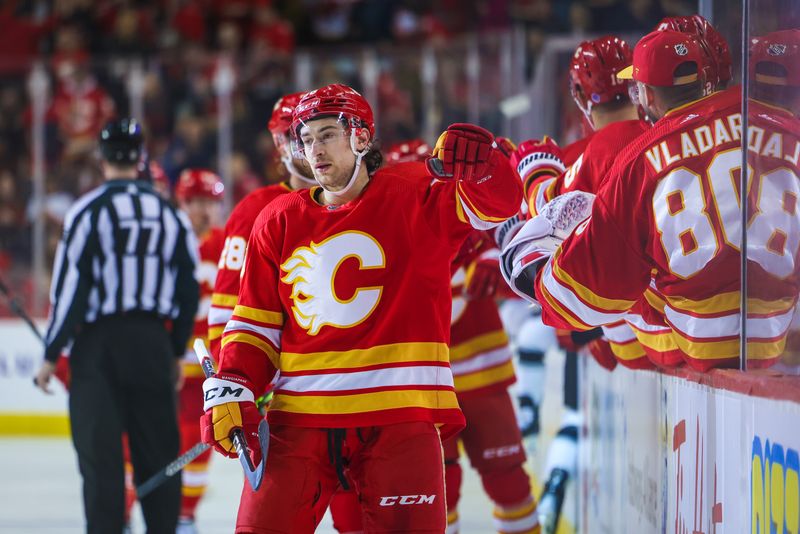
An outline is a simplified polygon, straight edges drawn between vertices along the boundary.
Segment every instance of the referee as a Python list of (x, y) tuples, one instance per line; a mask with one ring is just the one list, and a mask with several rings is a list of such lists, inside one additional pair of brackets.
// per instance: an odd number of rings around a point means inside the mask
[[(51, 290), (51, 306), (44, 362), (36, 377), (37, 386), (47, 393), (58, 355), (73, 340), (70, 358), (71, 382), (69, 407), (72, 435), (83, 480), (84, 503), (88, 533), (122, 533), (124, 526), (124, 478), (122, 434), (127, 431), (137, 485), (176, 458), (179, 452), (175, 391), (180, 359), (184, 354), (198, 304), (199, 286), (194, 277), (197, 249), (196, 240), (185, 217), (159, 196), (148, 182), (138, 179), (137, 169), (143, 150), (141, 126), (132, 118), (110, 122), (101, 132), (99, 143), (105, 183), (77, 200), (65, 217), (63, 235), (56, 254)], [(149, 533), (174, 534), (179, 511), (181, 477), (173, 477), (142, 500), (141, 505)]]

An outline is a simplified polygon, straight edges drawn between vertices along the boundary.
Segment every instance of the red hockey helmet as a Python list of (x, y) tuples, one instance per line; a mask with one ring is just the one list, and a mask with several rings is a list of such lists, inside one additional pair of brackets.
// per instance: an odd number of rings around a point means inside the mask
[(271, 134), (276, 135), (288, 135), (292, 121), (292, 116), (295, 108), (305, 93), (299, 92), (285, 95), (278, 99), (273, 108), (272, 114), (267, 127)]
[(711, 49), (712, 54), (716, 62), (717, 66), (718, 81), (717, 86), (718, 89), (724, 88), (733, 78), (732, 69), (732, 60), (729, 45), (723, 36), (703, 17), (699, 15), (693, 15), (692, 18), (695, 19), (697, 25), (701, 27), (705, 41), (707, 42)]
[(224, 185), (219, 176), (215, 173), (211, 171), (203, 169), (186, 169), (181, 174), (175, 189), (175, 195), (178, 201), (187, 201), (198, 197), (218, 200), (222, 199), (224, 191)]
[(655, 30), (659, 31), (671, 30), (690, 34), (697, 37), (700, 45), (703, 63), (703, 69), (706, 81), (710, 83), (712, 89), (722, 89), (732, 80), (732, 62), (728, 43), (716, 29), (703, 17), (699, 15), (691, 16), (664, 17)]
[(346, 123), (347, 128), (365, 128), (369, 131), (370, 139), (374, 139), (375, 129), (373, 112), (367, 100), (359, 93), (350, 87), (342, 84), (332, 84), (304, 94), (294, 110), (291, 128), (291, 133), (296, 139), (299, 130), (303, 123), (316, 119), (326, 117), (337, 117)]
[(576, 104), (589, 119), (593, 105), (628, 100), (630, 80), (619, 80), (615, 75), (632, 63), (632, 52), (628, 44), (623, 40), (617, 37), (608, 35), (594, 40), (581, 43), (576, 50), (571, 61), (569, 72), (570, 80), (570, 90)]
[(407, 162), (423, 162), (431, 155), (432, 149), (423, 139), (412, 139), (391, 145), (386, 152), (386, 161), (388, 165)]
[(781, 86), (800, 87), (800, 29), (791, 29), (773, 32), (764, 36), (752, 38), (750, 49), (750, 76), (755, 82), (764, 84)]

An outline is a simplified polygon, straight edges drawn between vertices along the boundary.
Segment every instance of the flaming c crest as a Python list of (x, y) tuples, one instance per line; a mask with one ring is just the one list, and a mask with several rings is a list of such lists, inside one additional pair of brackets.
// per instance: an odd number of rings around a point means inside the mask
[(298, 247), (280, 267), (285, 274), (281, 280), (293, 286), (291, 296), (293, 302), (292, 311), (296, 322), (312, 336), (318, 334), (323, 326), (327, 325), (339, 328), (350, 328), (359, 324), (368, 318), (378, 305), (384, 286), (358, 287), (348, 300), (339, 299), (336, 292), (336, 277), (339, 268), (345, 260), (352, 257), (358, 260), (360, 270), (385, 268), (385, 254), (380, 244), (370, 235), (357, 231), (346, 231), (330, 237), (319, 243), (311, 242), (309, 246)]

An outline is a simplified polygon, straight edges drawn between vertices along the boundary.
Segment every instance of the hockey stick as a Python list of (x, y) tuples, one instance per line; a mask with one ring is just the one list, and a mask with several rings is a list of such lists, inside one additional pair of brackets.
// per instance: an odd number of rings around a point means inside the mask
[(8, 304), (10, 310), (24, 321), (30, 328), (39, 340), (40, 340), (44, 343), (45, 339), (31, 318), (27, 313), (19, 302), (13, 295), (1, 277), (0, 280), (0, 292), (4, 295), (7, 300)]
[[(181, 469), (187, 465), (201, 454), (211, 447), (203, 442), (199, 442), (146, 481), (136, 488), (137, 498), (141, 500), (145, 496), (162, 484), (169, 478), (181, 471)], [(36, 337), (44, 344), (45, 340), (33, 321), (18, 301), (13, 295), (1, 277), (0, 279), (0, 291), (7, 299), (10, 310), (26, 322)], [(34, 377), (34, 385), (37, 381)]]
[(137, 498), (140, 500), (151, 492), (171, 477), (178, 473), (187, 465), (204, 452), (211, 446), (203, 442), (199, 442), (195, 445), (136, 488)]
[[(266, 419), (262, 419), (258, 427), (258, 437), (261, 454), (261, 462), (254, 467), (246, 440), (241, 429), (232, 430), (231, 438), (236, 450), (245, 475), (253, 491), (257, 491), (261, 484), (264, 474), (269, 442), (269, 428)], [(196, 338), (193, 347), (203, 369), (206, 378), (212, 378), (215, 374), (213, 362), (202, 339)]]

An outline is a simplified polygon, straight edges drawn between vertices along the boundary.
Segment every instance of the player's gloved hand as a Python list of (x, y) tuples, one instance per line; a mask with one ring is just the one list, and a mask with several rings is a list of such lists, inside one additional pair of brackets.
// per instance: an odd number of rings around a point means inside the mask
[(231, 438), (231, 433), (237, 428), (242, 430), (249, 448), (256, 456), (253, 460), (255, 464), (259, 461), (260, 447), (258, 439), (258, 426), (262, 417), (255, 404), (255, 399), (251, 390), (242, 383), (241, 378), (229, 375), (219, 374), (205, 380), (203, 384), (205, 412), (201, 418), (201, 425), (202, 441), (214, 447), (217, 451), (226, 456), (237, 457), (237, 452)]
[(545, 176), (550, 177), (557, 176), (565, 172), (566, 167), (563, 161), (563, 154), (559, 146), (550, 138), (546, 136), (541, 140), (530, 140), (522, 142), (510, 157), (510, 161), (523, 182), (527, 186), (538, 178)]
[(493, 134), (479, 126), (463, 123), (456, 123), (451, 125), (439, 137), (431, 155), (426, 161), (427, 168), (432, 175), (442, 180), (471, 181), (476, 181), (484, 177), (489, 173), (491, 157), (495, 147)]
[(500, 259), (501, 274), (513, 291), (526, 300), (535, 301), (533, 282), (539, 269), (552, 255), (558, 247), (575, 229), (578, 225), (589, 218), (595, 195), (580, 191), (572, 191), (556, 198), (546, 204), (541, 213), (526, 223), (502, 251)]
[(505, 285), (499, 268), (499, 250), (494, 248), (484, 252), (473, 262), (467, 267), (465, 286), (465, 292), (468, 299), (476, 299), (491, 298), (495, 296), (499, 286)]

